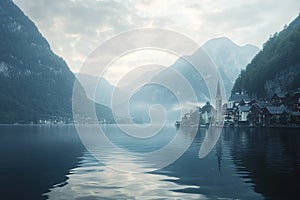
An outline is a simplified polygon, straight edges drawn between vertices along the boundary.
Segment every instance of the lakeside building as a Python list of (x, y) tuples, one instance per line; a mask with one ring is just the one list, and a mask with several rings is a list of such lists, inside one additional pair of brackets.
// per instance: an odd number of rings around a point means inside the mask
[(268, 100), (260, 100), (252, 99), (244, 92), (232, 94), (226, 103), (222, 104), (222, 98), (218, 82), (216, 93), (216, 103), (215, 108), (208, 102), (203, 106), (185, 115), (182, 119), (181, 124), (192, 125), (197, 125), (196, 123), (203, 125), (210, 125), (208, 124), (220, 125), (235, 126), (283, 126), (300, 127), (300, 89), (292, 93), (276, 93)]

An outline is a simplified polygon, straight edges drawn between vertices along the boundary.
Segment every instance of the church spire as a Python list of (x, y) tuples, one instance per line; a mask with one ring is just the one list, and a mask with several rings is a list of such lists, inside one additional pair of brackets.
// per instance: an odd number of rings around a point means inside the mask
[(220, 90), (219, 81), (218, 82), (217, 88), (216, 99), (222, 99)]
[(220, 124), (224, 123), (222, 121), (222, 98), (220, 89), (219, 80), (218, 82), (217, 88), (216, 99), (216, 124)]

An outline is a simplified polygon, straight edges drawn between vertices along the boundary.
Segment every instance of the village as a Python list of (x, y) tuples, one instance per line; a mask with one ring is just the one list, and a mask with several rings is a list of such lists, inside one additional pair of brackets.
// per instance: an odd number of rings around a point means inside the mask
[(216, 102), (214, 108), (208, 101), (203, 107), (197, 107), (197, 109), (188, 113), (183, 116), (181, 121), (176, 121), (176, 126), (183, 125), (193, 126), (198, 125), (206, 128), (209, 125), (215, 125), (229, 127), (275, 127), (296, 128), (300, 128), (300, 89), (290, 93), (275, 93), (269, 100), (262, 99), (258, 100), (256, 99), (252, 99), (244, 92), (232, 94), (226, 103), (222, 104), (222, 100), (219, 83), (216, 94)]

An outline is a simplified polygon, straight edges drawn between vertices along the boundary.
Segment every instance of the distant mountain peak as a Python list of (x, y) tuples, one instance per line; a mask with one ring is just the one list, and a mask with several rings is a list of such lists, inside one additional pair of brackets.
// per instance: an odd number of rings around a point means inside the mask
[(234, 82), (241, 70), (244, 69), (251, 60), (260, 50), (259, 48), (253, 45), (249, 44), (242, 46), (238, 45), (227, 37), (218, 37), (220, 38), (209, 39), (202, 47), (202, 48), (216, 65), (223, 79), (225, 86), (227, 95), (230, 96), (230, 92)]
[(251, 44), (239, 45), (227, 37), (217, 37), (219, 38), (214, 38), (209, 40), (203, 44), (203, 46), (204, 48), (209, 46), (212, 45), (222, 45), (224, 48), (224, 46), (237, 48), (241, 47), (242, 48), (252, 48), (257, 50), (260, 49), (256, 46)]
[(208, 42), (220, 42), (221, 41), (225, 42), (234, 43), (232, 40), (227, 37), (224, 36), (222, 37), (213, 38), (207, 41)]
[(260, 49), (260, 48), (254, 45), (250, 44), (246, 44), (241, 47), (246, 47), (251, 48)]

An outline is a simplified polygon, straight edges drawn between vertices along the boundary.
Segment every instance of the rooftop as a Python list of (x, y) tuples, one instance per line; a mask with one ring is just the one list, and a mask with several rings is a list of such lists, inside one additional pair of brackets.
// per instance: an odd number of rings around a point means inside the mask
[(240, 106), (239, 109), (240, 110), (243, 112), (249, 112), (251, 108), (251, 106)]
[(280, 114), (282, 114), (287, 111), (287, 108), (283, 105), (279, 106), (267, 106), (266, 108), (269, 113), (273, 115)]
[(294, 116), (299, 117), (300, 117), (300, 112), (292, 112), (291, 114)]
[(247, 94), (243, 93), (234, 93), (236, 94), (232, 94), (229, 99), (229, 101), (232, 101), (239, 102), (243, 100), (246, 101), (251, 101), (251, 100)]
[(271, 103), (267, 102), (260, 102), (258, 101), (256, 102), (252, 105), (259, 107), (257, 108), (262, 109), (268, 106), (271, 106)]
[(277, 97), (282, 99), (286, 97), (287, 94), (285, 93), (280, 93), (278, 92), (274, 94), (273, 97), (273, 98), (277, 96)]

